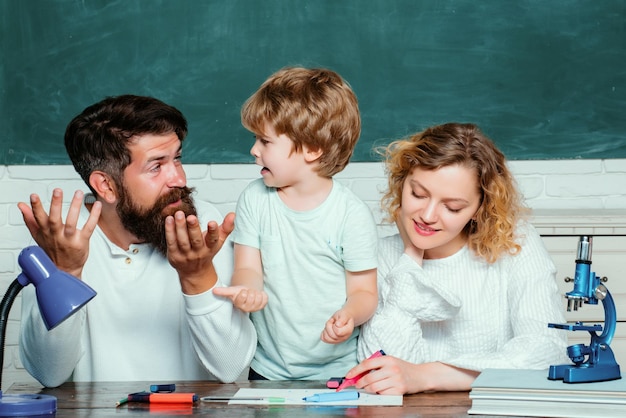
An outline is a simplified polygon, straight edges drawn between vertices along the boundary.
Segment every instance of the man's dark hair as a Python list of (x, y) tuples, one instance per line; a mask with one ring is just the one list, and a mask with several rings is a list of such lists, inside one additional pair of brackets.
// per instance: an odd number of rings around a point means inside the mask
[(123, 170), (132, 162), (128, 145), (137, 136), (149, 134), (162, 135), (174, 132), (182, 143), (187, 134), (187, 121), (179, 110), (157, 99), (151, 97), (130, 95), (122, 95), (107, 98), (86, 108), (68, 124), (65, 134), (65, 147), (75, 169), (95, 195), (95, 192), (89, 183), (89, 178), (92, 172), (98, 170), (109, 174), (117, 186), (121, 186)]

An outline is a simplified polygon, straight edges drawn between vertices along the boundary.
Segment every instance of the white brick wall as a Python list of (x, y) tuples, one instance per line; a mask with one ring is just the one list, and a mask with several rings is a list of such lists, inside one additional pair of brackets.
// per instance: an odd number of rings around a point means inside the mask
[[(605, 209), (626, 209), (626, 160), (574, 160), (512, 161), (510, 165), (530, 208), (555, 211), (577, 209), (593, 211)], [(30, 193), (38, 193), (47, 206), (53, 187), (64, 188), (64, 198), (68, 202), (75, 189), (88, 190), (71, 166), (0, 166), (0, 287), (3, 293), (19, 272), (17, 257), (22, 248), (32, 243), (16, 204), (20, 201), (28, 202)], [(189, 185), (197, 187), (197, 198), (211, 202), (224, 213), (234, 210), (238, 195), (249, 182), (259, 176), (259, 167), (252, 164), (224, 165), (186, 165)], [(352, 163), (336, 178), (353, 189), (371, 208), (376, 218), (380, 223), (381, 215), (379, 208), (380, 191), (387, 185), (381, 163)], [(5, 391), (14, 381), (33, 381), (21, 366), (17, 347), (20, 313), (20, 297), (10, 311), (10, 320), (7, 332), (2, 387)], [(393, 228), (381, 225), (381, 235), (391, 232)]]

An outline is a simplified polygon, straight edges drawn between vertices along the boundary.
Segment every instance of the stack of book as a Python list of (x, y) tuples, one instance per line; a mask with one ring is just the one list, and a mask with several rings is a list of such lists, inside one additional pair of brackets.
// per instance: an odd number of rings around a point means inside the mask
[(472, 404), (468, 414), (487, 415), (524, 416), (583, 418), (602, 417), (626, 417), (626, 379), (587, 383), (565, 383), (561, 380), (548, 380), (548, 370), (487, 369), (480, 374), (473, 384), (470, 393)]

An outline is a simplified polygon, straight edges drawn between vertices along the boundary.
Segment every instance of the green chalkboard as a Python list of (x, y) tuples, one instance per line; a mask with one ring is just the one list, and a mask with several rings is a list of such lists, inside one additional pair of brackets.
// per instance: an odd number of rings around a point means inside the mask
[(185, 163), (251, 163), (249, 152), (253, 137), (239, 125), (239, 108), (246, 99), (273, 71), (287, 65), (321, 66), (335, 69), (351, 83), (360, 101), (364, 129), (352, 161), (375, 161), (371, 148), (434, 124), (452, 121), (477, 123), (513, 159), (626, 158), (626, 1), (620, 0), (333, 0), (0, 0), (0, 128), (0, 165), (69, 164), (61, 141), (68, 120), (88, 105), (107, 96), (129, 93), (154, 96), (180, 108), (189, 120), (190, 133), (184, 149)]

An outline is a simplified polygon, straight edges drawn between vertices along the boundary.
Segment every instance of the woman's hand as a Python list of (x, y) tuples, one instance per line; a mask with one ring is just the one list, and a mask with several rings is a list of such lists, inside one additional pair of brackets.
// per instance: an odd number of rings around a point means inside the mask
[(419, 365), (409, 363), (392, 356), (382, 356), (376, 358), (366, 359), (347, 373), (345, 378), (350, 378), (364, 372), (368, 372), (362, 378), (357, 381), (355, 385), (357, 389), (363, 389), (370, 393), (386, 395), (402, 395), (406, 393), (414, 393), (421, 390), (413, 390), (413, 380), (416, 373), (415, 369)]
[(357, 389), (363, 389), (367, 392), (385, 395), (399, 395), (432, 391), (456, 391), (469, 390), (473, 382), (480, 372), (455, 367), (444, 363), (436, 362), (417, 364), (407, 362), (395, 357), (388, 355), (371, 359), (366, 359), (347, 373), (345, 378), (351, 378), (361, 373), (369, 371), (355, 385)]

